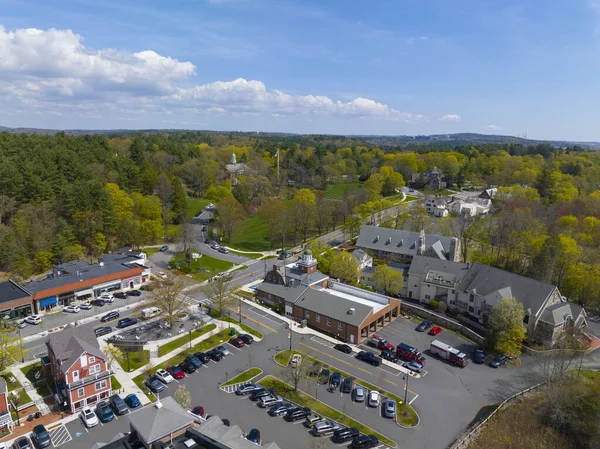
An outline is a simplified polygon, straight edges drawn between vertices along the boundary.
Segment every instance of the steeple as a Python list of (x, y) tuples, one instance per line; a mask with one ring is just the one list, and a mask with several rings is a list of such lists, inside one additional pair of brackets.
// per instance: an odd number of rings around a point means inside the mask
[(235, 165), (237, 163), (236, 161), (236, 157), (235, 152), (236, 151), (232, 150), (231, 163)]

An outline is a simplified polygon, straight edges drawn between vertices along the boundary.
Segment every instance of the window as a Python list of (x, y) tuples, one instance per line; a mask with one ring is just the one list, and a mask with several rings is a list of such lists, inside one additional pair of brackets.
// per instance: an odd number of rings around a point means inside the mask
[(78, 397), (83, 397), (85, 393), (84, 390), (84, 388), (79, 388), (77, 391)]
[(327, 317), (327, 326), (331, 326), (331, 318)]
[(106, 388), (107, 387), (107, 383), (106, 380), (101, 380), (103, 381), (97, 382), (95, 384), (95, 390), (98, 391)]
[(320, 314), (318, 313), (316, 313), (316, 318), (315, 316), (316, 322), (320, 322)]
[(89, 363), (91, 364), (95, 362), (95, 358), (94, 356), (90, 356), (89, 359)]
[(469, 312), (474, 312), (474, 307), (470, 306), (468, 308)]
[(79, 380), (79, 373), (76, 369), (76, 371), (73, 371), (72, 375), (73, 379), (74, 382)]
[(470, 294), (469, 302), (473, 303), (474, 301), (474, 294)]
[(343, 326), (343, 323), (340, 321), (338, 321), (338, 327), (337, 325), (338, 330), (342, 330)]
[(90, 366), (90, 374), (94, 374), (99, 373), (101, 369), (101, 365), (99, 364), (94, 365)]
[(430, 295), (425, 295), (425, 299), (430, 299)]
[(305, 317), (306, 319), (310, 319), (310, 312), (309, 310), (305, 310)]
[(455, 294), (455, 290), (453, 290), (455, 289), (451, 290), (452, 294)]

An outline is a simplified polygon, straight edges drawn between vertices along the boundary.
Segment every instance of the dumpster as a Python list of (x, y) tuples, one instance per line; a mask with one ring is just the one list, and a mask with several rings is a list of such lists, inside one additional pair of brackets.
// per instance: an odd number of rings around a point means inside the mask
[(235, 336), (236, 334), (236, 330), (235, 328), (231, 328), (229, 333), (231, 337), (232, 336)]
[(305, 319), (303, 320), (301, 320), (301, 328), (303, 328), (307, 327), (307, 320)]

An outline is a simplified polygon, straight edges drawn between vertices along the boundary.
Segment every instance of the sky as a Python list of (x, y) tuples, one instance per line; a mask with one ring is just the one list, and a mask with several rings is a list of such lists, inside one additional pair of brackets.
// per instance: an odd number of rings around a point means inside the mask
[(600, 141), (600, 0), (168, 0), (0, 0), (0, 126), (72, 129), (139, 129), (160, 128), (338, 134), (417, 135), (467, 132), (523, 136), (535, 139)]

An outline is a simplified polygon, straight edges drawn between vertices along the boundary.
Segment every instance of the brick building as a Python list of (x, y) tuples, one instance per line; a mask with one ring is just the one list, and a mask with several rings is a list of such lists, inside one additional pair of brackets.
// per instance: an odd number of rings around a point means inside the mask
[(91, 326), (68, 326), (62, 331), (51, 335), (46, 343), (52, 376), (55, 382), (61, 403), (73, 412), (79, 410), (85, 406), (94, 404), (109, 397), (111, 392), (111, 382), (110, 377), (111, 373), (107, 365), (105, 356), (100, 349), (96, 336)]
[(11, 280), (0, 283), (0, 318), (19, 319), (33, 314), (33, 294), (23, 287)]

